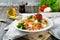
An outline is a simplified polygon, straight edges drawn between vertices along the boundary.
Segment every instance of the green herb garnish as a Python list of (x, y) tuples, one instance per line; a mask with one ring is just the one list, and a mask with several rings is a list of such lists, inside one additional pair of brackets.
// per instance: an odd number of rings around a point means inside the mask
[(27, 16), (27, 19), (31, 19), (32, 17), (33, 16), (29, 16), (28, 18)]
[(24, 24), (25, 23), (19, 23), (17, 26), (18, 28), (25, 29)]
[(43, 35), (39, 35), (38, 38), (44, 37), (43, 36)]
[(34, 22), (35, 21), (38, 19), (34, 18)]

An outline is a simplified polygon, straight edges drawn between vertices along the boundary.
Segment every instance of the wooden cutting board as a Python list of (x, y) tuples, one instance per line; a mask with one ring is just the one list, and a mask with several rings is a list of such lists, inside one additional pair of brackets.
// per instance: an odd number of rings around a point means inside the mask
[(50, 33), (46, 32), (48, 31), (44, 31), (42, 32), (32, 33), (25, 36), (24, 37), (30, 40), (46, 40), (50, 37)]

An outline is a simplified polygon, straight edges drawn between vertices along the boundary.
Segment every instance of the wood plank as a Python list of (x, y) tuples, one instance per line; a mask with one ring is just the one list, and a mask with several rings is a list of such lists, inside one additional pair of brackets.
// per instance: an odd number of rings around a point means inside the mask
[[(50, 34), (46, 31), (42, 31), (44, 32), (39, 32), (26, 35), (25, 38), (29, 39), (30, 40), (47, 40), (50, 36)], [(38, 37), (41, 35), (42, 35), (42, 37)]]

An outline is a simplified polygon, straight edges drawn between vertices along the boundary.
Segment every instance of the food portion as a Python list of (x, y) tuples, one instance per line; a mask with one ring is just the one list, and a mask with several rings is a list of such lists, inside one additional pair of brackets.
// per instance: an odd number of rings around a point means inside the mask
[(43, 18), (42, 14), (34, 14), (36, 15), (27, 16), (26, 19), (23, 19), (19, 20), (17, 27), (18, 29), (29, 30), (39, 30), (47, 27), (48, 25), (48, 21), (47, 23), (46, 18)]

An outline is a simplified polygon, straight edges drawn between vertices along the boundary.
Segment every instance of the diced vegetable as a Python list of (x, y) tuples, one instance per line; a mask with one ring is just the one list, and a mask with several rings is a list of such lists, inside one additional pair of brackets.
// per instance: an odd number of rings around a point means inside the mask
[(37, 17), (33, 16), (32, 16), (33, 19)]
[(32, 21), (28, 19), (29, 20), (25, 20), (25, 23), (28, 23)]
[(34, 18), (34, 21), (38, 19)]
[(21, 24), (20, 23), (16, 26), (19, 28), (21, 28)]
[(22, 29), (26, 29), (23, 25), (22, 28)]
[(38, 21), (41, 21), (42, 19), (42, 15), (41, 14), (37, 14), (35, 15)]
[(32, 15), (28, 17), (27, 18), (27, 19), (31, 19), (33, 15)]
[(24, 24), (25, 23), (20, 23), (16, 26), (19, 28), (25, 29)]

